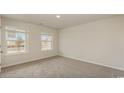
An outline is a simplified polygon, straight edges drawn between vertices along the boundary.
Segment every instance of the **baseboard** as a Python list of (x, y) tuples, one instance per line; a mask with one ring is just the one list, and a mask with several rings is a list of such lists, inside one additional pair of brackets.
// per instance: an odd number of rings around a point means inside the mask
[(65, 57), (77, 60), (85, 62), (94, 64), (106, 67), (119, 70), (124, 71), (124, 68), (121, 68), (113, 66), (102, 64), (97, 62), (97, 63), (93, 61), (89, 60), (80, 59), (80, 58), (73, 57), (62, 55), (53, 55), (51, 56), (44, 57), (42, 58), (38, 58), (30, 60), (27, 60), (17, 64), (10, 64), (6, 66), (2, 66), (1, 68), (9, 67), (10, 66), (17, 65), (30, 62), (39, 60), (52, 57), (59, 56)]
[(106, 67), (118, 70), (124, 71), (124, 68), (121, 68), (113, 66), (102, 64), (97, 62), (97, 63), (93, 61), (89, 60), (84, 60), (79, 58), (67, 56), (63, 55), (58, 55), (60, 56), (69, 58), (81, 61), (94, 64)]
[(9, 64), (5, 66), (0, 67), (3, 68), (4, 68), (16, 65), (22, 64), (34, 61), (40, 60), (53, 57), (57, 56), (59, 55), (54, 55), (45, 57), (39, 58), (37, 58), (29, 60), (24, 61), (19, 63), (13, 64)]

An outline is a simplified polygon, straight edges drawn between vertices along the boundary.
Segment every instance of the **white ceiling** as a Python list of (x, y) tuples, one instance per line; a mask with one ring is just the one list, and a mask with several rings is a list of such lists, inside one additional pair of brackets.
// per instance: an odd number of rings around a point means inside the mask
[(57, 19), (56, 16), (56, 14), (3, 14), (2, 16), (9, 18), (10, 18), (23, 21), (30, 22), (36, 24), (41, 24), (51, 27), (58, 29), (60, 29), (68, 27), (77, 25), (82, 24), (93, 21), (98, 20), (109, 17), (115, 16), (117, 15), (103, 14), (60, 14), (61, 18)]

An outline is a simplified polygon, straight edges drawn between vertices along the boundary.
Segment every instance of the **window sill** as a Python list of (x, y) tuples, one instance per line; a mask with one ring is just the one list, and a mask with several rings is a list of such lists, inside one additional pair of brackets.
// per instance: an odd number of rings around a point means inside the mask
[(19, 55), (27, 54), (29, 52), (22, 52), (18, 53), (14, 53), (6, 54), (6, 56), (10, 56)]
[(48, 51), (52, 51), (54, 49), (50, 49), (46, 50), (40, 50), (43, 52)]

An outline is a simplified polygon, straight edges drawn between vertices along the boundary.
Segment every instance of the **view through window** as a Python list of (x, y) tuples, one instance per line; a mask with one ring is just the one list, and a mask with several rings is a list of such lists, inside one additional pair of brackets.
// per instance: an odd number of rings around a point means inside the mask
[(51, 50), (52, 48), (52, 35), (50, 34), (41, 34), (41, 50)]
[(7, 51), (6, 49), (7, 53), (7, 54), (20, 53), (26, 52), (26, 37), (27, 39), (26, 34), (27, 36), (26, 32), (16, 31), (7, 30), (6, 33), (6, 41), (7, 47), (6, 45)]

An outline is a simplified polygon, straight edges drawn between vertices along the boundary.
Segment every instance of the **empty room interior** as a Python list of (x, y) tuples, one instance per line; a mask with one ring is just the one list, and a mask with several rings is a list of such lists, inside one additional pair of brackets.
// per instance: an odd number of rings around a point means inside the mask
[(123, 78), (124, 76), (124, 14), (1, 14), (0, 17), (0, 78)]

